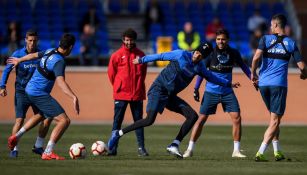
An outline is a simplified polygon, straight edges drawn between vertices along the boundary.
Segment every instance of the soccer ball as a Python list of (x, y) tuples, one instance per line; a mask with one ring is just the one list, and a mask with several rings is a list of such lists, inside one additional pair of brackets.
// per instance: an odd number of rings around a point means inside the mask
[(102, 141), (98, 141), (94, 142), (91, 148), (92, 152), (93, 155), (96, 156), (104, 154), (106, 151), (107, 153), (107, 148), (106, 144)]
[(85, 146), (81, 143), (76, 143), (74, 144), (70, 147), (69, 154), (72, 159), (84, 159), (86, 156), (86, 150)]

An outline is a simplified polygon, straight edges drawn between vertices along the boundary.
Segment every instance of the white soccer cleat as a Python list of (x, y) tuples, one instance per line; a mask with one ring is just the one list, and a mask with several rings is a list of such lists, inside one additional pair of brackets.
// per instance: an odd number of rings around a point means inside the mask
[(181, 158), (182, 160), (183, 157), (179, 151), (179, 150), (178, 146), (175, 146), (171, 145), (167, 147), (167, 152), (171, 154), (176, 156), (177, 158)]
[(234, 151), (233, 150), (232, 157), (235, 158), (246, 158), (247, 156), (243, 154), (238, 150)]
[(192, 157), (193, 155), (193, 151), (191, 150), (186, 150), (183, 155), (183, 159), (184, 158)]

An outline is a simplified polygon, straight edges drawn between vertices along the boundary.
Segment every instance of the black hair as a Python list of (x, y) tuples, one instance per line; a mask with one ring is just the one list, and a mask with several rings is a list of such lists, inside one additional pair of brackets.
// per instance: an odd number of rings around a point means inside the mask
[(228, 40), (230, 38), (229, 33), (226, 29), (218, 29), (216, 32), (216, 36), (224, 34)]
[(131, 39), (135, 40), (137, 39), (137, 35), (136, 31), (131, 28), (128, 28), (127, 30), (123, 32), (122, 37), (124, 40), (124, 37), (133, 38)]
[(63, 49), (65, 49), (65, 50), (69, 48), (69, 47), (74, 45), (76, 40), (74, 36), (74, 35), (67, 33), (66, 33), (62, 35), (59, 46)]
[(26, 36), (26, 37), (31, 36), (36, 36), (37, 38), (38, 34), (37, 31), (33, 29), (29, 29), (28, 31), (27, 29)]
[(277, 25), (281, 28), (285, 28), (285, 27), (287, 23), (287, 17), (286, 19), (285, 15), (281, 14), (277, 14), (273, 16), (272, 19), (272, 20), (276, 20), (277, 21)]

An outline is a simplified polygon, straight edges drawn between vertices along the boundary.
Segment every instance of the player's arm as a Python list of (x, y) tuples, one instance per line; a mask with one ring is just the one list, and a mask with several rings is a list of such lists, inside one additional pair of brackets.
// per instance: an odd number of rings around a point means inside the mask
[(66, 82), (64, 77), (65, 73), (65, 65), (64, 60), (60, 60), (62, 61), (58, 61), (54, 66), (53, 70), (56, 78), (56, 82), (63, 92), (73, 100), (74, 108), (76, 114), (79, 114), (80, 109), (79, 106), (78, 98), (77, 97)]
[(200, 77), (201, 76), (207, 80), (208, 81), (212, 82), (212, 83), (220, 85), (226, 87), (231, 87), (238, 88), (240, 85), (241, 84), (237, 82), (235, 83), (230, 83), (232, 82), (228, 80), (223, 78), (219, 77), (206, 69), (201, 69), (200, 73)]
[(149, 55), (139, 58), (137, 58), (133, 60), (133, 64), (140, 64), (156, 61), (170, 61), (178, 59), (180, 53), (181, 55), (182, 51), (178, 50), (175, 50), (175, 51), (160, 53), (162, 54), (155, 54)]
[(193, 96), (195, 101), (199, 102), (199, 89), (201, 84), (203, 80), (203, 77), (199, 76), (197, 76), (197, 79), (194, 87), (194, 91)]
[(244, 62), (242, 58), (240, 53), (238, 51), (236, 54), (236, 62), (238, 65), (249, 79), (251, 79), (251, 72), (249, 68)]
[(115, 78), (117, 71), (117, 63), (116, 58), (114, 54), (112, 54), (112, 55), (109, 62), (108, 69), (108, 76), (110, 81), (113, 86)]
[(15, 67), (21, 62), (32, 60), (37, 59), (43, 56), (44, 52), (44, 51), (40, 52), (31, 53), (20, 58), (12, 57), (10, 57), (7, 61), (8, 64), (13, 64), (13, 68)]
[(297, 64), (297, 65), (301, 72), (300, 77), (301, 79), (305, 80), (307, 77), (307, 68), (305, 62), (303, 62), (302, 57), (296, 44), (294, 42), (294, 50), (292, 54), (293, 57)]
[(259, 41), (258, 47), (253, 57), (252, 63), (251, 74), (251, 79), (253, 82), (254, 87), (255, 85), (256, 90), (258, 90), (258, 75), (256, 71), (257, 71), (258, 65), (261, 59), (263, 54), (263, 50), (264, 50), (266, 46), (265, 43), (265, 36), (263, 36)]

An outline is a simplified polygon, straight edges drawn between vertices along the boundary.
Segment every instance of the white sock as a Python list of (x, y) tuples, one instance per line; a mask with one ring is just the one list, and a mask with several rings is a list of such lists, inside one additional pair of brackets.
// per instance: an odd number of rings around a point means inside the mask
[(171, 143), (173, 143), (179, 146), (180, 145), (180, 141), (179, 140), (175, 140)]
[(122, 130), (119, 130), (119, 136), (125, 135), (124, 134)]
[(234, 141), (234, 150), (232, 151), (240, 151), (240, 141)]
[(26, 131), (24, 127), (23, 127), (16, 133), (16, 137), (19, 139)]
[(195, 150), (194, 149), (195, 143), (194, 141), (189, 141), (189, 145), (187, 149), (191, 151)]
[(49, 154), (53, 151), (55, 144), (53, 141), (49, 140), (45, 150), (44, 153)]
[(273, 140), (272, 143), (274, 151), (274, 152), (282, 150), (280, 148), (280, 146), (279, 141), (277, 140)]
[(264, 153), (267, 148), (268, 144), (267, 144), (263, 142), (262, 143), (258, 151), (260, 154), (264, 154)]
[(44, 138), (42, 138), (38, 136), (35, 143), (35, 148), (42, 148), (44, 143)]
[(18, 147), (17, 144), (14, 148), (14, 151), (18, 151)]

